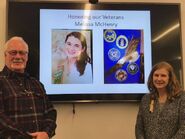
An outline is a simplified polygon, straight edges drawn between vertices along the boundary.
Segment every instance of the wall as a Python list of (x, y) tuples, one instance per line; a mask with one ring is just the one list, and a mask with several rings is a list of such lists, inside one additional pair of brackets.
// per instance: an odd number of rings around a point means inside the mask
[[(138, 109), (138, 103), (85, 103), (81, 104), (75, 104), (75, 114), (73, 114), (73, 104), (54, 104), (58, 112), (58, 116), (57, 121), (58, 126), (56, 132), (56, 136), (52, 139), (115, 139), (113, 138), (120, 139), (134, 139), (134, 129), (135, 121)], [(2, 47), (5, 41), (6, 32), (6, 0), (1, 0), (0, 3), (0, 61), (0, 68), (1, 70), (4, 64), (4, 60), (2, 51)], [(181, 3), (182, 30), (182, 40), (185, 35), (185, 0), (98, 0), (101, 2), (157, 2), (162, 3), (160, 2), (173, 3)], [(185, 38), (182, 42), (182, 45), (185, 46)], [(185, 54), (185, 49), (183, 49), (183, 54)], [(89, 0), (82, 0), (87, 1)], [(67, 1), (73, 1), (69, 0)]]

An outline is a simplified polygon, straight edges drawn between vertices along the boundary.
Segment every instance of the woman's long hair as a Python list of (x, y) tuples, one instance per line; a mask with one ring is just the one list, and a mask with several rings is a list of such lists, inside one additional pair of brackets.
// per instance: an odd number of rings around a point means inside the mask
[(91, 59), (87, 53), (87, 45), (85, 36), (81, 33), (79, 32), (73, 32), (69, 33), (66, 37), (65, 42), (67, 41), (68, 37), (73, 36), (81, 41), (82, 46), (82, 50), (83, 48), (84, 50), (80, 55), (76, 62), (76, 66), (78, 71), (80, 74), (80, 76), (84, 74), (85, 68), (87, 64), (87, 63), (91, 63)]
[(181, 89), (182, 91), (182, 89), (178, 80), (177, 79), (175, 74), (174, 71), (173, 67), (168, 63), (163, 61), (164, 62), (160, 62), (153, 66), (152, 70), (151, 71), (148, 79), (148, 83), (147, 83), (149, 91), (150, 91), (151, 97), (152, 100), (156, 99), (158, 96), (158, 92), (153, 83), (153, 75), (156, 70), (163, 68), (167, 70), (169, 75), (169, 82), (166, 88), (168, 93), (168, 100), (173, 100), (179, 93)]

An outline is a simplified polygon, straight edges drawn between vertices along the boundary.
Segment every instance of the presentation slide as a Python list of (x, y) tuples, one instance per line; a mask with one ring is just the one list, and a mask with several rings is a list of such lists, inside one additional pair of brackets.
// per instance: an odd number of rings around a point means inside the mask
[(148, 93), (147, 84), (148, 76), (152, 66), (151, 51), (151, 42), (150, 11), (145, 10), (139, 11), (133, 10), (88, 10), (80, 9), (82, 10), (66, 9), (40, 9), (40, 81), (43, 83), (48, 94), (125, 94)]

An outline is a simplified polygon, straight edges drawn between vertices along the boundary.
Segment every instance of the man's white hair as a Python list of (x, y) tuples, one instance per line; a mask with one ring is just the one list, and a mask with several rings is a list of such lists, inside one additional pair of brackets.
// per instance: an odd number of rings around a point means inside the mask
[(5, 43), (5, 51), (8, 49), (9, 45), (10, 42), (14, 40), (18, 40), (22, 42), (24, 44), (26, 44), (24, 45), (28, 48), (27, 49), (29, 48), (27, 43), (25, 42), (23, 38), (18, 36), (15, 36), (11, 38)]

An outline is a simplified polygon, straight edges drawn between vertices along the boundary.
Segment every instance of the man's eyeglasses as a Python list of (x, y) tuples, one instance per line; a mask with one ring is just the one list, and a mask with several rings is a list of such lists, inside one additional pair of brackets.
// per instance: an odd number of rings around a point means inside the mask
[(28, 52), (26, 51), (19, 51), (13, 50), (11, 51), (7, 51), (9, 55), (10, 54), (12, 56), (16, 56), (19, 52), (19, 55), (24, 56), (28, 54)]

